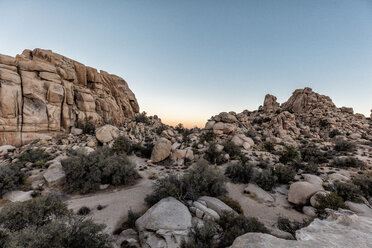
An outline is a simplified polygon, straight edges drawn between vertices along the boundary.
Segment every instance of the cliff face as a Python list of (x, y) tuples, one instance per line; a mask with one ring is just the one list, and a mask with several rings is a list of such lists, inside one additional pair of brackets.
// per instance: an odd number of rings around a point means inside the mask
[(139, 113), (139, 107), (136, 99), (125, 80), (115, 75), (86, 66), (78, 62), (48, 50), (34, 49), (33, 51), (26, 50), (15, 58), (0, 54), (0, 144), (22, 145), (36, 139), (68, 132), (72, 126), (76, 126), (79, 123), (85, 123), (87, 119), (99, 126), (106, 123), (118, 125), (124, 122), (125, 118), (133, 118), (135, 113)]

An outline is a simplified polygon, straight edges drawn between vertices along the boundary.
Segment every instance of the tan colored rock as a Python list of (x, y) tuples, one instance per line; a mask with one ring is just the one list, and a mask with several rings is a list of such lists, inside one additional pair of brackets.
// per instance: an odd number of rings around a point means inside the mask
[(165, 159), (170, 156), (171, 150), (171, 142), (168, 140), (164, 138), (161, 138), (155, 145), (152, 151), (151, 157), (151, 161), (154, 163), (160, 162), (161, 161)]
[(274, 112), (279, 109), (279, 103), (277, 102), (277, 98), (275, 96), (268, 94), (265, 97), (263, 107), (263, 111), (266, 113), (270, 113)]
[(32, 50), (25, 50), (15, 58), (0, 54), (0, 144), (21, 145), (36, 139), (63, 134), (79, 123), (91, 122), (98, 127), (106, 123), (117, 125), (123, 124), (127, 118), (134, 118), (135, 113), (139, 113), (139, 107), (134, 94), (129, 88), (127, 83), (121, 78), (103, 71), (98, 72), (97, 70), (65, 57), (50, 50), (36, 49)]
[(117, 127), (110, 125), (107, 124), (97, 129), (95, 133), (96, 135), (97, 140), (101, 142), (102, 143), (107, 143), (115, 139), (119, 136), (119, 130)]
[(291, 183), (288, 195), (288, 201), (297, 205), (304, 205), (308, 203), (310, 199), (316, 192), (325, 190), (323, 188), (323, 187), (318, 185), (312, 184), (308, 182), (296, 182), (292, 184)]

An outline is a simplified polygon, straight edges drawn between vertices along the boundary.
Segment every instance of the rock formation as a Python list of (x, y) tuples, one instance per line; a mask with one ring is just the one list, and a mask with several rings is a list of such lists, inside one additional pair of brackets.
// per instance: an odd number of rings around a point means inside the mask
[(36, 49), (32, 50), (24, 50), (22, 54), (12, 57), (0, 54), (0, 144), (21, 145), (41, 137), (52, 136), (67, 132), (70, 128), (78, 124), (90, 121), (99, 126), (106, 123), (118, 125), (122, 123), (125, 118), (131, 118), (140, 110), (135, 96), (123, 79), (115, 75), (86, 66), (78, 62), (48, 50)]

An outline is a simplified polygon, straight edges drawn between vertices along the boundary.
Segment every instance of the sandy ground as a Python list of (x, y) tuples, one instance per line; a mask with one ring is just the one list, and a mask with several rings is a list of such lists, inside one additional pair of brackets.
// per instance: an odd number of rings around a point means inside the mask
[[(90, 208), (91, 212), (87, 217), (98, 223), (102, 223), (106, 225), (106, 231), (110, 233), (115, 230), (115, 228), (123, 218), (125, 219), (129, 210), (131, 209), (135, 212), (139, 212), (146, 208), (146, 205), (144, 199), (146, 195), (152, 192), (152, 180), (148, 179), (149, 174), (152, 174), (151, 170), (139, 171), (139, 172), (142, 177), (135, 185), (128, 187), (100, 192), (94, 194), (74, 196), (67, 202), (69, 208), (76, 212), (82, 207), (85, 206)], [(132, 159), (136, 164), (137, 167), (146, 165), (145, 160), (134, 156)], [(101, 210), (97, 210), (98, 205), (106, 206)]]

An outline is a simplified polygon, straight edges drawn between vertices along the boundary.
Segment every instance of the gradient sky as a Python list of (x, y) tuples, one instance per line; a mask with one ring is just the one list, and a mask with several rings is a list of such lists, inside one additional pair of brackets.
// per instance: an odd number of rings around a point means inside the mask
[(256, 110), (262, 103), (266, 93), (277, 95), (279, 102), (284, 102), (296, 88), (311, 87), (316, 91), (330, 96), (338, 106), (352, 106), (355, 111), (369, 116), (372, 105), (372, 0), (285, 0), (199, 1), (195, 0), (143, 1), (139, 0), (117, 1), (82, 1), (0, 0), (0, 53), (14, 56), (26, 49), (40, 48), (49, 49), (88, 65), (123, 77), (134, 92), (142, 110), (151, 115), (156, 114), (167, 124), (183, 123), (187, 126), (203, 126), (208, 118), (223, 111)]

